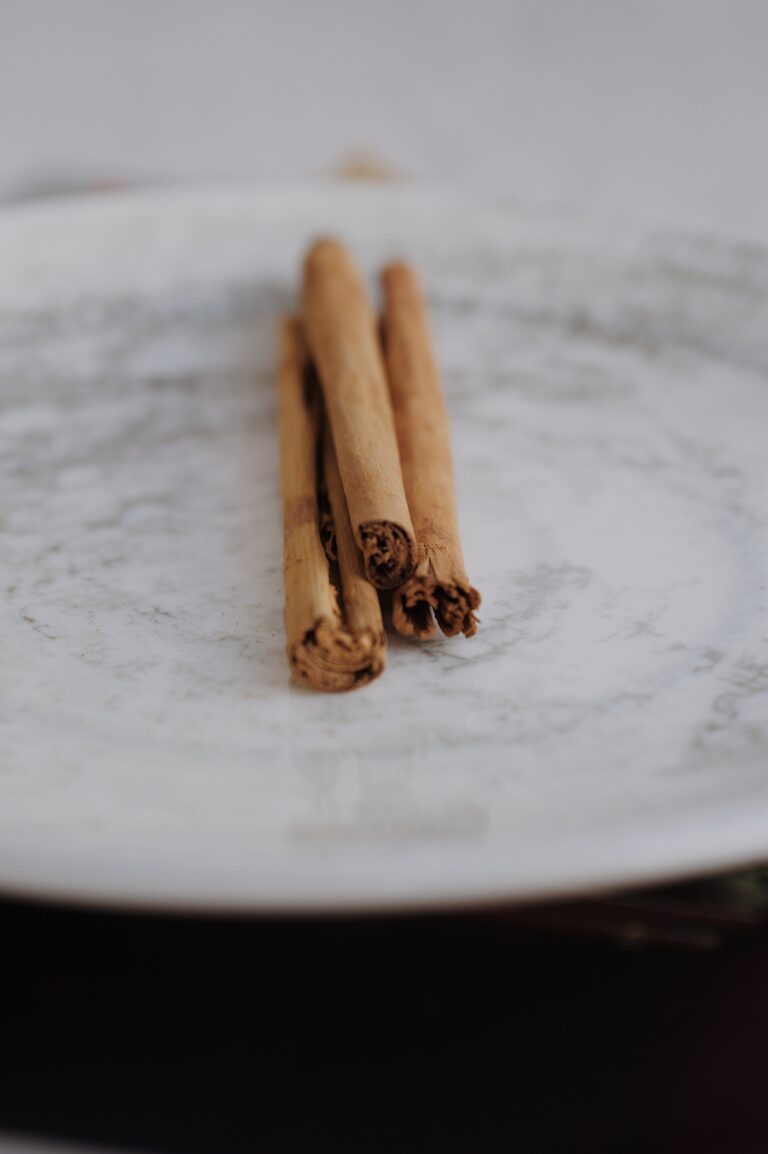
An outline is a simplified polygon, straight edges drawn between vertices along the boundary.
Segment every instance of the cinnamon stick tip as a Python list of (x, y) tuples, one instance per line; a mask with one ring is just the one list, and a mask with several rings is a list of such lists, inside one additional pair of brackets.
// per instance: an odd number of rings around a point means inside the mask
[(478, 620), (475, 611), (480, 607), (481, 599), (479, 592), (470, 585), (458, 583), (454, 585), (437, 586), (435, 590), (435, 614), (441, 629), (448, 638), (462, 633), (468, 638), (474, 636), (477, 631)]
[(397, 632), (403, 636), (419, 640), (427, 640), (433, 638), (437, 632), (437, 627), (429, 600), (419, 598), (406, 600), (401, 593), (396, 593), (392, 603), (392, 622)]
[(385, 291), (390, 293), (397, 292), (408, 293), (420, 297), (422, 293), (422, 284), (420, 276), (413, 266), (404, 261), (395, 260), (386, 264), (381, 271), (380, 280)]
[(343, 243), (337, 238), (329, 236), (321, 236), (313, 240), (306, 252), (304, 260), (305, 269), (311, 265), (324, 262), (328, 260), (337, 260), (342, 259), (346, 261), (350, 260), (349, 254)]
[(417, 571), (416, 575), (397, 591), (393, 600), (392, 623), (401, 635), (423, 640), (433, 637), (436, 632), (435, 619), (444, 635), (451, 638), (461, 634), (470, 639), (477, 632), (478, 620), (475, 611), (480, 607), (481, 597), (478, 591), (464, 581), (436, 583), (428, 574), (421, 574)]
[(406, 528), (391, 521), (370, 521), (360, 525), (359, 530), (367, 578), (374, 586), (382, 590), (394, 589), (403, 584), (413, 572), (416, 562), (416, 548), (413, 536)]
[(384, 636), (371, 628), (352, 634), (336, 621), (321, 618), (300, 639), (288, 643), (287, 650), (292, 676), (296, 683), (327, 692), (344, 692), (363, 686), (379, 676), (386, 666), (386, 648)]

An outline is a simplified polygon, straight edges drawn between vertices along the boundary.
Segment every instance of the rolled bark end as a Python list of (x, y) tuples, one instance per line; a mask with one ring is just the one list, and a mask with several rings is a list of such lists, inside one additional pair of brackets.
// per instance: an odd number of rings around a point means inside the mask
[(468, 584), (452, 582), (439, 582), (431, 568), (425, 573), (418, 571), (393, 596), (392, 619), (395, 628), (404, 636), (424, 640), (434, 636), (436, 632), (435, 617), (442, 632), (450, 638), (462, 633), (468, 638), (476, 634), (478, 622), (475, 612), (479, 607), (481, 599), (479, 592)]
[(360, 525), (360, 537), (368, 580), (379, 589), (386, 590), (397, 588), (408, 578), (413, 571), (415, 563), (415, 546), (413, 538), (406, 529), (392, 522), (386, 521), (371, 521)]
[(468, 638), (476, 634), (478, 621), (474, 611), (480, 606), (480, 594), (470, 585), (437, 585), (434, 592), (435, 602), (434, 607), (435, 615), (442, 631), (448, 638), (462, 633)]
[(385, 666), (385, 650), (372, 630), (354, 634), (340, 627), (337, 621), (322, 618), (300, 640), (287, 648), (293, 677), (297, 682), (322, 691), (335, 692), (349, 691), (369, 683), (381, 673)]
[(425, 640), (435, 636), (437, 629), (433, 614), (430, 597), (422, 582), (417, 578), (413, 578), (396, 592), (392, 601), (392, 621), (394, 626), (401, 635), (420, 640)]

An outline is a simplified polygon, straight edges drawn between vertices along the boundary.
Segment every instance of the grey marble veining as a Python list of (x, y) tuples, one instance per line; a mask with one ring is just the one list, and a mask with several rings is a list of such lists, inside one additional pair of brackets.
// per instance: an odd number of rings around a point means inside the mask
[[(759, 247), (520, 212), (483, 210), (423, 192), (318, 188), (279, 193), (228, 192), (147, 197), (0, 216), (0, 587), (3, 591), (0, 667), (0, 885), (138, 902), (268, 906), (369, 905), (562, 892), (768, 854), (768, 379), (768, 254)], [(281, 533), (273, 376), (275, 319), (295, 294), (298, 254), (310, 235), (332, 229), (350, 238), (368, 269), (397, 252), (414, 258), (425, 274), (453, 425), (460, 512), (468, 570), (484, 597), (478, 636), (418, 646), (391, 638), (388, 671), (379, 682), (350, 696), (323, 697), (289, 686), (283, 649)]]

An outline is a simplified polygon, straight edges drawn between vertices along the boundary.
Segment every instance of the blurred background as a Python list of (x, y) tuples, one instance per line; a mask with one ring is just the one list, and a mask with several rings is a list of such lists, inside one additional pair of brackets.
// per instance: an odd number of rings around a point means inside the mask
[(577, 203), (599, 212), (647, 214), (669, 221), (768, 234), (768, 3), (757, 0), (354, 0), (0, 0), (0, 199), (92, 183), (176, 181), (284, 180), (327, 173), (345, 163), (371, 162), (417, 177), (532, 201)]

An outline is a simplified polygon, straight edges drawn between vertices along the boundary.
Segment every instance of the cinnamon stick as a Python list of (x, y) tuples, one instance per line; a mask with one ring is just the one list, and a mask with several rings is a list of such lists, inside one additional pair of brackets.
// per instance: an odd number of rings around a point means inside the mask
[(366, 577), (362, 556), (355, 542), (330, 428), (326, 420), (323, 437), (323, 474), (334, 526), (334, 543), (344, 607), (344, 619), (346, 627), (356, 638), (365, 639), (371, 650), (371, 664), (377, 674), (384, 668), (386, 640), (378, 594)]
[(320, 398), (307, 387), (307, 355), (299, 324), (285, 318), (280, 332), (279, 397), (280, 447), (284, 521), (285, 610), (288, 660), (295, 680), (321, 690), (344, 691), (367, 683), (383, 669), (383, 633), (368, 628), (362, 616), (355, 609), (353, 628), (343, 621), (320, 534), (318, 495), (318, 457), (320, 426)]
[(451, 636), (461, 633), (470, 638), (477, 630), (475, 611), (480, 605), (480, 594), (471, 586), (465, 568), (458, 527), (447, 410), (432, 349), (424, 299), (416, 274), (408, 265), (397, 263), (386, 267), (382, 274), (384, 301), (382, 334), (405, 489), (417, 539), (417, 558), (415, 570), (393, 594), (392, 621), (398, 631), (407, 636), (425, 638), (435, 634), (434, 614), (444, 634)]
[(355, 541), (364, 554), (366, 577), (380, 589), (400, 586), (415, 568), (415, 545), (413, 527), (405, 494), (392, 410), (375, 323), (361, 278), (341, 243), (323, 239), (312, 246), (305, 259), (303, 281), (303, 309), (309, 350), (318, 369)]

